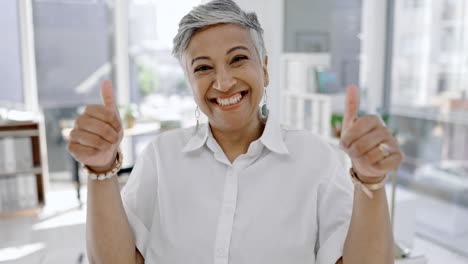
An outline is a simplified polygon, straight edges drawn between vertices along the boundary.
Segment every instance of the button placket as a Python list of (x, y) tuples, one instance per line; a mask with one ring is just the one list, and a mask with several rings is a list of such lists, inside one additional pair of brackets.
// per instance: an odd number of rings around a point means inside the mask
[(229, 251), (233, 225), (237, 202), (237, 175), (232, 167), (229, 167), (227, 173), (225, 180), (223, 200), (217, 229), (214, 259), (214, 264), (228, 264)]

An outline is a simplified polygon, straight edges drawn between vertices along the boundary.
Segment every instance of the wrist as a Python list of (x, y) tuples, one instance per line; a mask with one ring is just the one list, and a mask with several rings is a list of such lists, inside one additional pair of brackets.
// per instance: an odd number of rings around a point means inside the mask
[[(351, 176), (351, 179), (355, 187), (361, 190), (372, 200), (373, 196), (372, 192), (382, 189), (385, 185), (385, 183), (389, 175), (385, 175), (382, 179), (382, 177), (368, 177), (363, 179), (359, 178), (357, 174), (354, 170), (353, 168), (350, 168), (349, 172)], [(368, 180), (371, 182), (366, 182), (363, 180)]]
[(380, 183), (386, 176), (387, 175), (377, 176), (379, 177), (367, 176), (363, 176), (356, 172), (356, 175), (359, 181), (360, 181), (364, 184), (371, 184)]
[[(115, 157), (111, 167), (109, 169), (107, 165), (102, 167), (97, 166), (93, 168), (90, 167), (86, 165), (83, 165), (83, 168), (86, 173), (89, 177), (90, 179), (95, 180), (100, 180), (100, 181), (112, 178), (113, 176), (117, 174), (121, 167), (123, 158), (122, 153), (118, 150)], [(103, 171), (103, 170), (105, 166), (108, 170)]]
[(110, 170), (114, 167), (116, 162), (117, 162), (117, 152), (116, 150), (112, 156), (112, 158), (106, 165), (102, 166), (86, 166), (92, 171), (98, 173), (106, 172)]

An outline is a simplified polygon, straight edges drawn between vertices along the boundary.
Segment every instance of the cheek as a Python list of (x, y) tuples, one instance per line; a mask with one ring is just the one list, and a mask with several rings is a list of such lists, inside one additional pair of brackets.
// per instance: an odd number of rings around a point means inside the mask
[(199, 82), (195, 81), (192, 81), (191, 85), (193, 94), (194, 95), (194, 99), (198, 106), (203, 107), (201, 104), (205, 103), (205, 98), (206, 90), (207, 90), (203, 84)]
[(248, 65), (248, 66), (240, 68), (236, 73), (237, 77), (238, 77), (249, 84), (252, 88), (263, 87), (264, 74), (261, 68), (252, 65)]
[(200, 105), (200, 91), (195, 87), (196, 88), (192, 88), (193, 93), (195, 102), (198, 104), (196, 105)]
[(255, 95), (253, 99), (258, 100), (259, 100), (263, 97), (264, 87), (263, 73), (262, 72), (254, 71), (250, 71), (252, 72), (248, 75), (249, 77), (249, 82), (252, 89), (254, 95)]

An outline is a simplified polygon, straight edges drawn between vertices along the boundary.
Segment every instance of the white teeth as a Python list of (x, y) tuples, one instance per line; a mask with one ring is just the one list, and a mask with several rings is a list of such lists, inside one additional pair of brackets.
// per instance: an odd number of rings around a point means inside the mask
[(237, 103), (242, 99), (242, 95), (240, 93), (230, 98), (225, 99), (217, 98), (216, 99), (217, 103), (222, 106), (228, 106)]

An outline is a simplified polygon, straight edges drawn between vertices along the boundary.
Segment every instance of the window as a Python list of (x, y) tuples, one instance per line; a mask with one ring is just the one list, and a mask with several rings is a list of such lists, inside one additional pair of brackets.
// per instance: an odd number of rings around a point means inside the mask
[[(468, 58), (468, 1), (439, 0), (431, 1), (418, 1), (396, 0), (395, 5), (394, 32), (394, 49), (392, 57), (392, 92), (391, 99), (392, 127), (396, 131), (406, 158), (399, 172), (399, 183), (426, 195), (423, 206), (418, 213), (418, 233), (450, 248), (468, 254), (466, 246), (468, 242), (468, 227), (466, 223), (468, 216), (468, 66), (466, 62)], [(406, 11), (409, 2), (418, 2), (417, 6), (424, 5), (417, 13)]]
[(0, 32), (2, 48), (0, 50), (0, 80), (2, 80), (0, 96), (0, 105), (10, 107), (14, 107), (18, 104), (20, 105), (24, 104), (22, 78), (20, 42), (20, 31), (17, 1), (13, 0), (8, 0), (6, 1), (0, 1)]
[(47, 0), (34, 0), (33, 5), (33, 13), (35, 36), (35, 43), (37, 70), (38, 93), (40, 105), (44, 107), (75, 106), (85, 104), (93, 104), (100, 103), (100, 87), (103, 80), (112, 78), (112, 67), (113, 47), (111, 35), (112, 21), (111, 11), (105, 1), (69, 1)]

